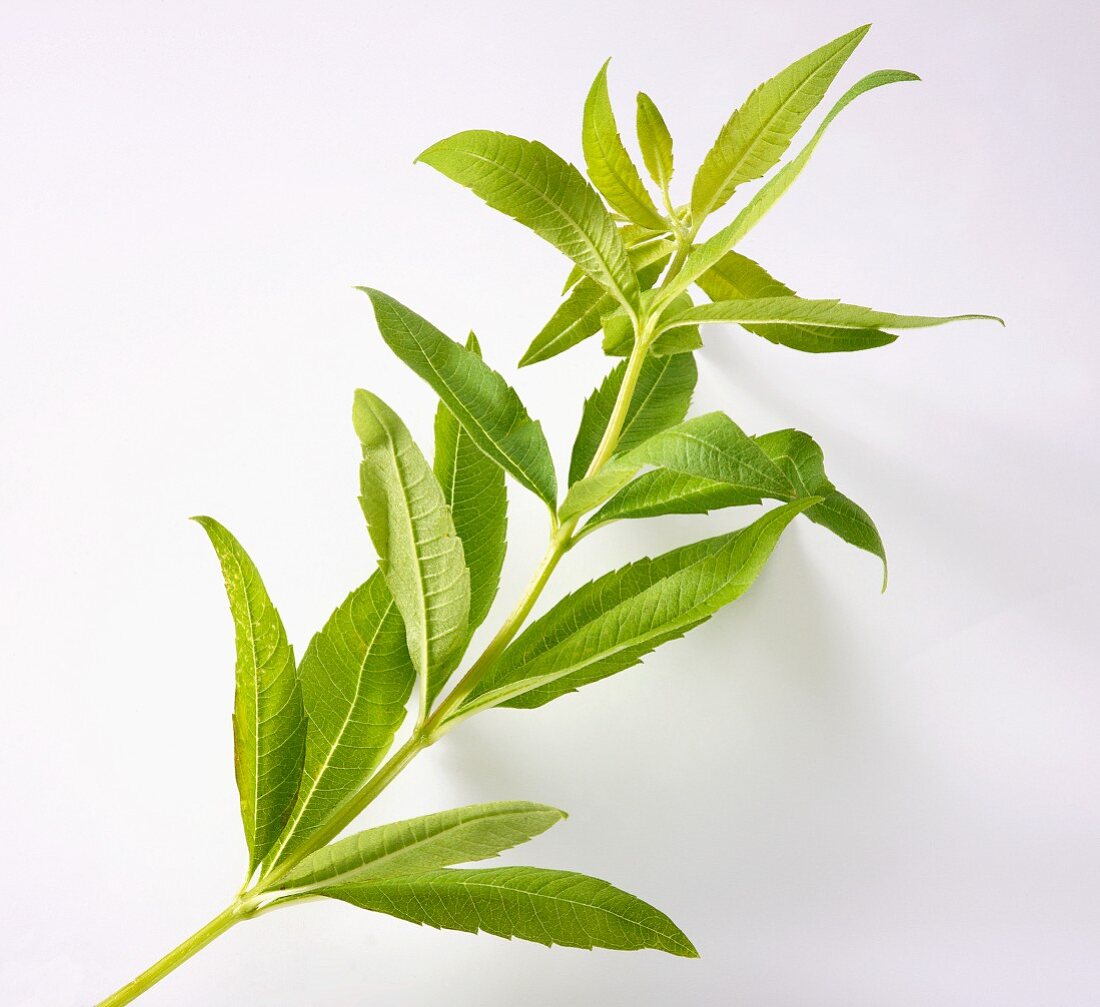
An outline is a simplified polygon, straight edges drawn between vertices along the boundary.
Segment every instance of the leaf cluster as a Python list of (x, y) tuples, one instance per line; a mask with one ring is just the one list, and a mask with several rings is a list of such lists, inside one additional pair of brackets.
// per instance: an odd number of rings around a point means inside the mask
[[(937, 317), (880, 311), (834, 299), (804, 299), (736, 248), (800, 175), (837, 115), (865, 92), (917, 77), (888, 69), (865, 75), (839, 98), (795, 156), (779, 164), (868, 30), (861, 26), (800, 58), (757, 87), (724, 123), (680, 203), (673, 194), (675, 160), (672, 134), (652, 97), (637, 94), (636, 134), (647, 181), (622, 138), (610, 98), (607, 63), (599, 70), (584, 103), (581, 141), (585, 173), (540, 142), (486, 130), (466, 130), (430, 146), (418, 158), (559, 249), (572, 263), (560, 304), (518, 360), (522, 367), (549, 360), (599, 333), (613, 363), (583, 404), (562, 493), (546, 435), (505, 377), (485, 360), (475, 336), (457, 341), (387, 293), (365, 287), (382, 340), (432, 391), (437, 400), (433, 458), (417, 444), (399, 414), (374, 391), (355, 392), (352, 420), (361, 445), (360, 502), (379, 567), (343, 600), (297, 661), (256, 567), (235, 538), (212, 518), (200, 518), (220, 560), (236, 635), (235, 754), (249, 864), (242, 905), (250, 912), (321, 896), (421, 924), (577, 947), (652, 948), (690, 957), (696, 949), (666, 915), (607, 883), (575, 873), (529, 867), (465, 868), (527, 841), (565, 817), (553, 808), (518, 800), (460, 808), (337, 837), (415, 755), (465, 719), (492, 708), (533, 709), (626, 669), (714, 616), (755, 582), (786, 528), (800, 516), (881, 560), (885, 589), (886, 549), (870, 515), (831, 482), (817, 441), (796, 428), (749, 434), (723, 411), (690, 416), (704, 330), (730, 324), (787, 348), (813, 353), (865, 350), (894, 342), (898, 332), (980, 315)], [(615, 522), (774, 504), (736, 530), (629, 563), (560, 598), (534, 622), (527, 619), (560, 560), (581, 541)], [(478, 658), (464, 664), (473, 634), (491, 612), (505, 559), (509, 479), (541, 500), (551, 516), (548, 549), (529, 586)], [(778, 168), (737, 212), (704, 240), (700, 231), (739, 191)], [(393, 750), (410, 704), (417, 714), (405, 743)]]

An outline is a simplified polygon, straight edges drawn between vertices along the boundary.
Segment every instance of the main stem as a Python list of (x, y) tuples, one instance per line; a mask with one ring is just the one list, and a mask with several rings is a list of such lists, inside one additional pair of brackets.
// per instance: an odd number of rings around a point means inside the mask
[[(430, 716), (414, 730), (413, 734), (324, 827), (311, 836), (310, 840), (272, 870), (219, 915), (121, 989), (101, 1002), (97, 1007), (122, 1007), (138, 997), (224, 932), (263, 907), (263, 895), (276, 892), (278, 884), (305, 858), (333, 841), (386, 788), (417, 755), (447, 732), (446, 719), (460, 707), (523, 625), (562, 557), (570, 549), (580, 514), (559, 525), (556, 521), (546, 550), (526, 590), (485, 649)], [(587, 470), (586, 477), (598, 473), (613, 455), (622, 432), (652, 336), (648, 321), (643, 318), (637, 322), (634, 347), (628, 360), (620, 389), (599, 446)], [(668, 273), (669, 279), (679, 270), (686, 252), (681, 248)]]
[(246, 917), (236, 903), (222, 912), (130, 982), (100, 1003), (97, 1007), (120, 1007), (131, 1002), (145, 992), (211, 942)]

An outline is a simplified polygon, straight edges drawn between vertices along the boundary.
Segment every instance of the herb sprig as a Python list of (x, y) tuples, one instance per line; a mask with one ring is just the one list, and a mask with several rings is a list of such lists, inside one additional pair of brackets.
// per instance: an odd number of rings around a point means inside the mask
[[(361, 443), (361, 504), (379, 568), (341, 602), (298, 659), (254, 563), (234, 536), (213, 518), (199, 517), (220, 562), (236, 636), (235, 763), (248, 856), (246, 881), (225, 911), (100, 1005), (127, 1005), (231, 926), (279, 907), (320, 896), (435, 927), (583, 948), (652, 949), (692, 958), (697, 950), (666, 914), (606, 882), (569, 871), (530, 867), (468, 867), (533, 838), (566, 817), (557, 809), (521, 800), (467, 806), (339, 837), (416, 756), (472, 716), (497, 707), (535, 708), (619, 672), (705, 621), (752, 586), (786, 527), (800, 515), (881, 560), (885, 590), (886, 552), (870, 515), (829, 481), (819, 445), (794, 428), (751, 436), (721, 411), (688, 418), (704, 326), (737, 325), (776, 344), (811, 353), (864, 350), (889, 344), (904, 330), (986, 315), (939, 317), (895, 314), (833, 300), (803, 299), (736, 247), (796, 180), (837, 115), (864, 92), (917, 77), (894, 69), (872, 72), (843, 93), (799, 152), (784, 162), (728, 222), (703, 241), (699, 231), (743, 186), (772, 172), (868, 30), (865, 25), (822, 46), (760, 85), (728, 119), (694, 177), (687, 202), (678, 205), (671, 192), (675, 163), (672, 136), (653, 98), (637, 95), (637, 137), (649, 187), (620, 136), (603, 65), (584, 103), (582, 144), (587, 176), (541, 143), (492, 131), (464, 131), (430, 146), (417, 158), (552, 243), (574, 263), (558, 307), (521, 356), (520, 367), (545, 361), (598, 334), (616, 363), (585, 403), (563, 494), (544, 432), (507, 380), (484, 360), (475, 336), (457, 342), (388, 294), (366, 287), (382, 339), (439, 397), (431, 462), (393, 408), (370, 390), (355, 392), (352, 421)], [(778, 503), (745, 527), (630, 563), (557, 600), (538, 620), (528, 619), (559, 563), (574, 546), (613, 522), (762, 504)], [(528, 584), (479, 656), (467, 662), (467, 647), (495, 600), (506, 550), (507, 476), (543, 501), (549, 513), (549, 543)], [(405, 740), (394, 748), (409, 706), (416, 711)]]

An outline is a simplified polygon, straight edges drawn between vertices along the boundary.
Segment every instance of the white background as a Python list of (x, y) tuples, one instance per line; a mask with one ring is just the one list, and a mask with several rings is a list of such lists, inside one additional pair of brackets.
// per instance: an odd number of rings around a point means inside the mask
[[(996, 311), (1009, 321), (915, 332), (875, 353), (815, 358), (773, 346), (738, 330), (713, 329), (702, 355), (698, 409), (726, 408), (750, 432), (794, 424), (820, 439), (834, 481), (875, 516), (891, 551), (891, 590), (880, 597), (876, 562), (805, 522), (791, 531), (753, 592), (704, 628), (619, 677), (539, 711), (487, 714), (427, 754), (369, 814), (371, 823), (486, 799), (525, 798), (563, 806), (571, 819), (507, 860), (573, 868), (607, 878), (666, 910), (699, 946), (702, 960), (557, 949), (423, 929), (335, 904), (312, 904), (236, 928), (142, 1001), (162, 1005), (743, 1005), (747, 1007), (1082, 1006), (1100, 1002), (1100, 688), (1096, 673), (1097, 449), (1096, 9), (1087, 3), (721, 3), (716, 0), (545, 3), (7, 3), (1, 17), (0, 573), (4, 682), (1, 716), (0, 1002), (15, 1005), (85, 1005), (106, 994), (222, 907), (240, 882), (243, 851), (231, 766), (232, 634), (216, 564), (190, 513), (213, 513), (235, 531), (255, 558), (299, 648), (374, 561), (356, 498), (358, 452), (348, 417), (355, 385), (381, 392), (427, 442), (433, 397), (382, 345), (356, 282), (383, 287), (458, 337), (471, 326), (544, 424), (563, 468), (582, 400), (607, 365), (594, 344), (520, 375), (512, 365), (553, 306), (566, 266), (554, 250), (412, 158), (428, 143), (466, 127), (496, 128), (541, 139), (577, 160), (581, 101), (607, 54), (622, 122), (629, 127), (637, 87), (655, 96), (676, 135), (680, 194), (720, 124), (751, 87), (797, 56), (868, 19), (877, 25), (844, 72), (842, 87), (876, 67), (909, 67), (926, 79), (864, 96), (837, 121), (802, 180), (743, 247), (801, 293), (914, 312)], [(568, 560), (550, 596), (616, 563), (744, 521), (743, 513), (618, 528)], [(518, 592), (546, 533), (539, 506), (512, 489), (511, 554), (501, 599)]]

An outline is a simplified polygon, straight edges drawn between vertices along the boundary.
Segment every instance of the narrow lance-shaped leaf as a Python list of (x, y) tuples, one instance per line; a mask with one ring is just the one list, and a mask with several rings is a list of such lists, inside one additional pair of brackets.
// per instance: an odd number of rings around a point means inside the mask
[(596, 187), (613, 207), (633, 222), (658, 230), (666, 229), (668, 225), (654, 204), (620, 136), (608, 92), (607, 76), (608, 60), (598, 72), (585, 101), (582, 134), (582, 144), (589, 176)]
[[(581, 342), (599, 331), (603, 317), (619, 308), (615, 299), (592, 280), (586, 278), (578, 282), (544, 327), (536, 336), (519, 362), (520, 367), (548, 359)], [(656, 282), (672, 254), (674, 244), (661, 238), (653, 238), (630, 249), (631, 260), (637, 271), (638, 281), (642, 290), (647, 290)]]
[(643, 92), (639, 92), (637, 96), (636, 130), (644, 162), (652, 180), (666, 193), (674, 170), (672, 138), (664, 119), (653, 100)]
[(563, 252), (621, 303), (631, 307), (637, 304), (638, 286), (623, 243), (614, 222), (596, 192), (588, 185), (578, 170), (541, 143), (491, 131), (473, 130), (456, 134), (429, 147), (417, 158), (469, 189), (494, 208), (523, 223)]
[(541, 426), (531, 419), (518, 396), (501, 375), (488, 366), (473, 350), (463, 347), (404, 305), (380, 291), (369, 288), (361, 288), (371, 299), (380, 333), (396, 355), (429, 384), (480, 449), (553, 509), (556, 503), (557, 490), (553, 462)]
[[(743, 328), (774, 343), (805, 352), (817, 353), (858, 351), (887, 345), (897, 340), (896, 335), (872, 328), (838, 328), (806, 324), (760, 325), (746, 324)], [(698, 278), (697, 284), (714, 301), (795, 296), (795, 291), (773, 277), (754, 261), (736, 252), (728, 252), (723, 258)]]
[(488, 859), (531, 839), (566, 817), (564, 812), (548, 806), (529, 802), (513, 801), (473, 805), (381, 826), (352, 835), (310, 855), (280, 882), (279, 888), (298, 890), (405, 875)]
[(673, 292), (685, 290), (745, 237), (787, 190), (802, 171), (827, 128), (840, 112), (858, 96), (885, 84), (919, 80), (916, 75), (903, 71), (881, 70), (864, 77), (844, 94), (825, 117), (815, 134), (798, 155), (785, 165), (761, 187), (731, 223), (721, 229), (705, 242), (693, 248), (673, 284)]
[(300, 784), (306, 733), (301, 694), (292, 651), (281, 620), (263, 584), (257, 568), (235, 537), (212, 517), (196, 517), (210, 539), (221, 565), (235, 630), (236, 650), (236, 683), (233, 719), (235, 764), (245, 835), (249, 853), (249, 875), (263, 860), (283, 829)]
[(457, 715), (496, 705), (532, 708), (635, 665), (660, 644), (678, 638), (746, 591), (761, 571), (783, 531), (796, 515), (817, 501), (815, 497), (778, 507), (743, 529), (672, 550), (656, 558), (640, 560), (588, 584), (562, 600), (518, 636)]
[(308, 725), (301, 787), (283, 833), (265, 860), (271, 867), (302, 846), (369, 777), (392, 745), (395, 733), (405, 717), (405, 707), (416, 677), (407, 646), (403, 621), (381, 572), (377, 572), (343, 601), (308, 645), (298, 670)]
[(734, 235), (728, 247), (739, 241), (755, 226), (790, 187), (805, 167), (828, 127), (844, 108), (862, 94), (882, 86), (893, 83), (919, 81), (920, 77), (907, 71), (889, 70), (880, 70), (864, 77), (843, 94), (822, 121), (812, 138), (794, 158), (783, 166), (760, 189), (738, 215), (732, 228)]
[[(434, 470), (450, 509), (456, 532), (462, 541), (465, 560), (470, 571), (471, 587), (469, 629), (471, 633), (483, 622), (496, 595), (506, 551), (507, 497), (503, 469), (479, 448), (448, 407), (441, 401), (436, 412)], [(480, 358), (481, 352), (475, 336), (471, 331), (466, 348)]]
[(473, 933), (480, 931), (507, 938), (517, 938), (546, 945), (623, 950), (654, 949), (685, 957), (698, 957), (690, 941), (667, 916), (651, 906), (601, 880), (570, 872), (524, 867), (505, 867), (486, 869), (448, 869), (366, 883), (338, 886), (322, 893), (363, 908), (432, 927)]
[(353, 414), (355, 428), (362, 444), (361, 501), (369, 532), (379, 555), (380, 568), (403, 620), (408, 648), (420, 682), (422, 716), (454, 666), (454, 658), (466, 645), (470, 596), (470, 577), (449, 509), (431, 469), (401, 419), (377, 397), (360, 389), (355, 395)]
[(691, 200), (693, 219), (696, 226), (707, 216), (725, 204), (740, 184), (761, 177), (776, 164), (805, 120), (822, 99), (841, 68), (870, 28), (863, 26), (840, 37), (798, 60), (754, 90), (742, 106), (734, 112), (708, 153), (694, 180)]
[(833, 300), (813, 300), (794, 297), (769, 298), (722, 301), (696, 306), (676, 314), (661, 326), (661, 332), (686, 324), (701, 323), (763, 323), (781, 325), (811, 325), (829, 328), (866, 328), (907, 329), (931, 327), (962, 320), (992, 320), (1003, 324), (1002, 320), (994, 316), (981, 314), (965, 314), (949, 316), (924, 316), (895, 314)]
[[(697, 368), (694, 358), (688, 354), (659, 358), (648, 356), (643, 364), (618, 441), (617, 453), (628, 451), (658, 432), (681, 422), (686, 415), (697, 380)], [(625, 360), (613, 369), (598, 388), (585, 402), (581, 422), (573, 447), (570, 469), (570, 482), (574, 483), (583, 477), (594, 456), (605, 431), (621, 387), (626, 365)]]

